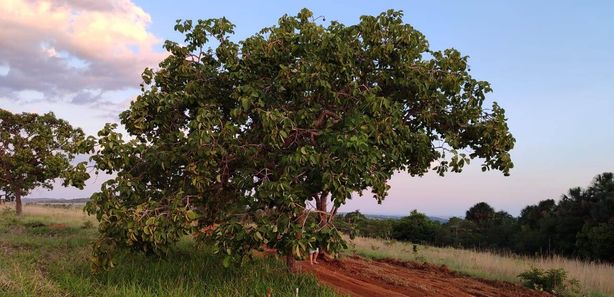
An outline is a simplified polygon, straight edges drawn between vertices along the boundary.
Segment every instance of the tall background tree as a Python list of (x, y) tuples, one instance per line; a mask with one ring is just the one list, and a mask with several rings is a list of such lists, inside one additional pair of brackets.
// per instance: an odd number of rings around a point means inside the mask
[[(432, 169), (442, 175), (448, 171), (459, 172), (471, 159), (480, 158), (483, 170), (500, 170), (507, 175), (513, 166), (509, 153), (514, 144), (502, 109), (494, 102), (490, 108), (482, 107), (491, 86), (470, 76), (466, 57), (455, 50), (432, 51), (424, 35), (402, 21), (402, 13), (390, 10), (377, 16), (363, 16), (357, 25), (347, 26), (334, 21), (325, 27), (306, 8), (296, 16), (282, 16), (277, 24), (237, 43), (232, 41), (233, 25), (224, 18), (197, 21), (179, 21), (174, 28), (186, 37), (182, 43), (167, 41), (164, 46), (170, 53), (157, 71), (146, 69), (143, 75), (142, 93), (120, 117), (133, 140), (124, 142), (111, 124), (100, 132), (100, 149), (95, 158), (98, 169), (117, 174), (116, 178), (105, 183), (99, 193), (94, 194), (87, 208), (100, 219), (101, 240), (96, 245), (96, 264), (105, 265), (116, 246), (129, 246), (140, 250), (161, 252), (183, 233), (205, 228), (201, 238), (211, 239), (228, 264), (233, 260), (241, 260), (252, 249), (267, 245), (286, 255), (291, 267), (294, 258), (305, 256), (309, 246), (317, 245), (333, 253), (345, 245), (331, 221), (338, 208), (354, 193), (369, 189), (378, 202), (385, 198), (389, 188), (387, 182), (395, 172), (405, 171), (412, 175), (421, 175)], [(214, 233), (207, 227), (216, 224)]]
[(92, 138), (87, 138), (80, 128), (74, 128), (66, 121), (56, 118), (52, 112), (42, 115), (31, 113), (14, 114), (6, 110), (0, 109), (0, 190), (7, 196), (15, 200), (17, 215), (22, 213), (22, 197), (30, 193), (34, 189), (40, 187), (51, 189), (55, 179), (61, 179), (64, 186), (74, 186), (82, 189), (89, 176), (86, 170), (86, 161), (75, 164), (71, 163), (77, 155), (92, 152), (94, 142)]
[(488, 204), (484, 202), (479, 202), (470, 208), (466, 213), (465, 219), (473, 222), (479, 225), (483, 225), (488, 223), (495, 218), (495, 210)]
[(413, 210), (409, 216), (401, 218), (397, 223), (395, 223), (392, 229), (392, 238), (399, 240), (410, 241), (416, 243), (428, 243), (430, 242), (435, 243), (440, 237), (443, 230), (440, 224), (429, 219), (425, 214), (417, 212), (417, 210)]

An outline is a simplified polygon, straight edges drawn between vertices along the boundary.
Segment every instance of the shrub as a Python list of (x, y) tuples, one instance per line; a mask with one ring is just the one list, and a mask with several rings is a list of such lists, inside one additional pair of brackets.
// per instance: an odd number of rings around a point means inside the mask
[(579, 285), (577, 280), (573, 279), (568, 279), (566, 270), (560, 268), (556, 268), (545, 270), (533, 267), (531, 269), (520, 274), (518, 276), (526, 287), (537, 290), (550, 292), (558, 296), (579, 296)]

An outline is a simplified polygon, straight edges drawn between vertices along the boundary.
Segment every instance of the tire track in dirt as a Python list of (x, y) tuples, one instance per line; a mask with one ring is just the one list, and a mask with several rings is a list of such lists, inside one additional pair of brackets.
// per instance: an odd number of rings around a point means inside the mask
[(458, 274), (450, 271), (444, 267), (391, 260), (370, 260), (358, 257), (350, 257), (339, 260), (312, 265), (307, 262), (300, 262), (301, 271), (314, 274), (320, 282), (335, 289), (340, 293), (352, 296), (379, 297), (416, 296), (439, 296), (462, 297), (476, 296), (483, 297), (544, 297), (553, 295), (528, 289), (515, 284), (498, 281), (487, 281)]

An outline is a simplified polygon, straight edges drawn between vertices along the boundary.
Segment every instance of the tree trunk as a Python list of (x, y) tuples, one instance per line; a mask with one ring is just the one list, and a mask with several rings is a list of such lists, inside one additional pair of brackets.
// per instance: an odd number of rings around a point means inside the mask
[[(327, 207), (328, 192), (322, 192), (320, 196), (316, 201), (316, 207), (318, 211), (319, 217), (319, 226), (322, 228), (331, 222), (333, 218), (332, 215), (334, 215), (334, 210), (329, 213)], [(328, 260), (334, 258), (330, 254), (325, 245), (319, 245), (319, 252), (317, 257), (321, 259)]]
[(298, 266), (294, 257), (291, 253), (290, 253), (286, 255), (286, 262), (287, 268), (289, 272), (294, 273), (298, 272)]
[(15, 196), (16, 214), (19, 215), (23, 214), (22, 213), (22, 206), (21, 195), (18, 191), (17, 193), (16, 191)]

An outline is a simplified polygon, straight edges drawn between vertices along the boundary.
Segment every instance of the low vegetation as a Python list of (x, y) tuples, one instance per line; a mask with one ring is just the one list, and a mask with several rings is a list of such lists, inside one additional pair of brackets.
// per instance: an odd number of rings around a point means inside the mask
[(559, 268), (545, 269), (540, 269), (533, 266), (531, 269), (520, 274), (518, 276), (526, 287), (533, 289), (553, 293), (562, 296), (579, 296), (578, 280), (568, 278), (567, 273), (564, 269)]
[(411, 261), (424, 262), (440, 265), (445, 265), (450, 269), (458, 272), (485, 279), (498, 280), (520, 283), (518, 275), (535, 267), (542, 269), (562, 269), (567, 272), (567, 276), (578, 281), (581, 293), (591, 296), (614, 296), (614, 282), (611, 281), (614, 274), (614, 265), (603, 263), (588, 262), (556, 256), (545, 257), (536, 257), (520, 256), (509, 253), (501, 253), (463, 249), (436, 247), (397, 241), (372, 238), (357, 237), (353, 239), (348, 239), (349, 247), (347, 253), (354, 254), (377, 259), (388, 258)]
[(92, 273), (89, 258), (91, 254), (91, 243), (97, 236), (94, 219), (85, 215), (80, 208), (51, 207), (33, 206), (27, 205), (22, 216), (16, 216), (13, 209), (0, 210), (0, 296), (152, 296), (265, 296), (269, 289), (273, 296), (294, 296), (297, 287), (301, 296), (337, 296), (331, 289), (319, 286), (315, 278), (307, 275), (288, 274), (283, 262), (273, 258), (259, 258), (240, 267), (222, 268), (221, 260), (206, 247), (195, 247), (192, 241), (184, 239), (178, 245), (175, 251), (163, 260), (144, 255), (124, 254), (119, 255), (122, 264), (108, 272)]

